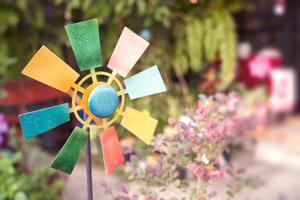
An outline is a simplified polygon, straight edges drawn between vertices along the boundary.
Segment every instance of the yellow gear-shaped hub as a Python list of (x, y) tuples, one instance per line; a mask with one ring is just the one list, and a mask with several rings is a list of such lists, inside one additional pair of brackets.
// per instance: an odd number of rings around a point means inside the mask
[[(96, 72), (94, 68), (90, 73), (81, 79), (78, 83), (73, 85), (72, 88), (74, 89), (72, 95), (72, 106), (71, 110), (73, 111), (75, 116), (82, 125), (86, 128), (91, 128), (95, 129), (104, 128), (110, 125), (117, 120), (120, 115), (122, 114), (125, 102), (125, 94), (124, 89), (120, 81), (116, 77), (116, 73), (111, 73), (100, 71)], [(80, 116), (79, 111), (83, 110), (85, 116)]]

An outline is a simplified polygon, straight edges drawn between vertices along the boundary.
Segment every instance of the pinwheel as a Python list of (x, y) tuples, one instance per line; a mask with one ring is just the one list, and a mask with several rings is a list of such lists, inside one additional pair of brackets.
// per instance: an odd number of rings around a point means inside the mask
[[(124, 80), (124, 87), (117, 77), (119, 75), (124, 78), (134, 66), (148, 46), (148, 42), (126, 27), (124, 28), (109, 60), (107, 66), (112, 72), (110, 73), (101, 70), (103, 66), (101, 53), (98, 23), (96, 19), (93, 19), (67, 25), (66, 24), (65, 29), (77, 62), (80, 72), (89, 70), (88, 74), (84, 76), (80, 75), (45, 46), (41, 47), (25, 67), (22, 71), (22, 74), (56, 89), (66, 93), (72, 97), (71, 105), (66, 103), (19, 115), (20, 123), (24, 138), (28, 140), (69, 121), (72, 112), (83, 127), (76, 126), (65, 143), (52, 162), (51, 167), (68, 174), (71, 174), (80, 156), (82, 150), (89, 141), (89, 130), (94, 129), (104, 129), (100, 135), (100, 139), (105, 170), (106, 173), (111, 173), (124, 162), (124, 158), (114, 124), (118, 118), (121, 118), (120, 124), (144, 142), (149, 145), (158, 121), (147, 114), (136, 110), (130, 107), (125, 108), (125, 97), (127, 93), (131, 100), (166, 91), (166, 88), (157, 66), (153, 66)], [(80, 112), (84, 113), (82, 116)]]

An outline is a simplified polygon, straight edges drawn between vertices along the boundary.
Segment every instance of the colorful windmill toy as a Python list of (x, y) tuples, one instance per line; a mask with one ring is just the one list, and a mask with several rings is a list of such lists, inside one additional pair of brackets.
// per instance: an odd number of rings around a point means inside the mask
[[(107, 67), (112, 70), (112, 73), (101, 71), (96, 69), (103, 67), (101, 53), (98, 23), (96, 19), (92, 19), (82, 22), (66, 25), (65, 28), (78, 65), (81, 72), (89, 69), (89, 74), (79, 79), (80, 75), (58, 57), (46, 47), (42, 46), (22, 71), (22, 74), (68, 94), (72, 97), (71, 106), (67, 103), (19, 115), (22, 132), (26, 140), (28, 140), (69, 121), (70, 121), (70, 112), (74, 114), (78, 121), (82, 124), (82, 128), (75, 127), (68, 139), (52, 162), (51, 167), (70, 175), (80, 156), (81, 151), (84, 147), (86, 143), (89, 144), (89, 129), (103, 129), (103, 133), (100, 136), (105, 172), (109, 173), (113, 171), (124, 162), (124, 158), (114, 124), (119, 117), (122, 117), (121, 121), (121, 125), (131, 132), (144, 142), (149, 145), (158, 121), (146, 114), (129, 107), (124, 108), (125, 104), (125, 95), (128, 93), (130, 100), (166, 91), (166, 88), (157, 66), (153, 66), (124, 80), (125, 89), (116, 76), (118, 74), (125, 78), (149, 45), (149, 43), (127, 28), (124, 28), (108, 63)], [(79, 112), (84, 112), (84, 118), (79, 113)]]

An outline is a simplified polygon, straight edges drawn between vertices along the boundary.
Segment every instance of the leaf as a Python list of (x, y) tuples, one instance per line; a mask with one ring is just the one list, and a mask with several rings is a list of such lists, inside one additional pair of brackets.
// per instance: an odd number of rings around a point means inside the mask
[(194, 18), (194, 19), (189, 20), (187, 25), (186, 28), (187, 51), (189, 57), (191, 69), (195, 72), (199, 72), (200, 71), (202, 67), (203, 55), (203, 46), (204, 30), (202, 21), (198, 19)]
[(20, 1), (16, 1), (16, 3), (17, 7), (23, 11), (26, 11), (28, 3), (28, 1), (22, 0)]
[(205, 57), (207, 61), (213, 61), (216, 59), (217, 55), (217, 51), (219, 46), (218, 28), (219, 23), (219, 19), (214, 15), (207, 17), (204, 21), (204, 27), (205, 31), (204, 35), (204, 47)]
[(115, 6), (115, 13), (118, 13), (116, 14), (120, 13), (122, 13), (120, 12), (124, 9), (125, 5), (125, 0), (121, 1), (118, 1)]
[(33, 22), (35, 26), (39, 29), (43, 27), (44, 27), (45, 20), (44, 17), (44, 13), (42, 7), (39, 5), (37, 5), (38, 9), (37, 8), (33, 15), (34, 16), (34, 20)]
[(54, 0), (54, 3), (55, 5), (59, 5), (63, 3), (63, 0)]
[(137, 0), (136, 3), (137, 8), (137, 12), (139, 16), (143, 16), (146, 12), (147, 6), (144, 0)]
[(186, 50), (186, 47), (184, 39), (184, 34), (178, 26), (175, 31), (176, 32), (175, 39), (176, 43), (175, 46), (174, 63), (174, 67), (177, 73), (181, 75), (186, 74), (189, 68), (189, 64)]
[(222, 18), (223, 25), (221, 26), (220, 31), (224, 34), (220, 34), (221, 38), (220, 39), (220, 56), (221, 62), (222, 60), (220, 75), (219, 73), (221, 83), (218, 87), (218, 90), (225, 90), (231, 84), (235, 77), (235, 73), (237, 64), (236, 61), (237, 57), (236, 53), (237, 49), (236, 48), (237, 42), (236, 35), (235, 26), (233, 18), (229, 13), (225, 12), (223, 12), (221, 16)]
[(83, 1), (82, 5), (82, 9), (84, 10), (88, 10), (86, 9), (89, 8), (92, 3), (92, 0), (87, 0)]
[(27, 200), (28, 199), (25, 193), (23, 192), (17, 192), (14, 198), (14, 200)]

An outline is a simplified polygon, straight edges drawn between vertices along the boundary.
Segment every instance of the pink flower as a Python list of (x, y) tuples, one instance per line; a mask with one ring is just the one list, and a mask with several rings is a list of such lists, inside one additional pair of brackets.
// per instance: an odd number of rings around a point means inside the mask
[(265, 56), (257, 55), (259, 56), (254, 57), (253, 60), (250, 61), (249, 66), (250, 69), (249, 69), (252, 76), (258, 78), (263, 79), (267, 77), (270, 73), (271, 69), (271, 62), (269, 58)]
[(9, 126), (8, 124), (5, 120), (4, 115), (0, 113), (0, 145), (2, 145), (4, 141), (6, 133), (7, 135), (9, 128)]
[(224, 178), (225, 176), (225, 172), (222, 170), (220, 170), (218, 176), (220, 178)]
[(239, 96), (235, 95), (233, 96), (231, 96), (227, 102), (227, 109), (231, 112), (236, 111), (238, 108), (240, 104), (240, 100)]
[(168, 122), (170, 125), (174, 125), (176, 121), (176, 119), (172, 117), (171, 116), (168, 120)]
[(9, 130), (9, 126), (7, 122), (5, 120), (4, 115), (0, 113), (0, 134), (7, 134), (8, 130)]

